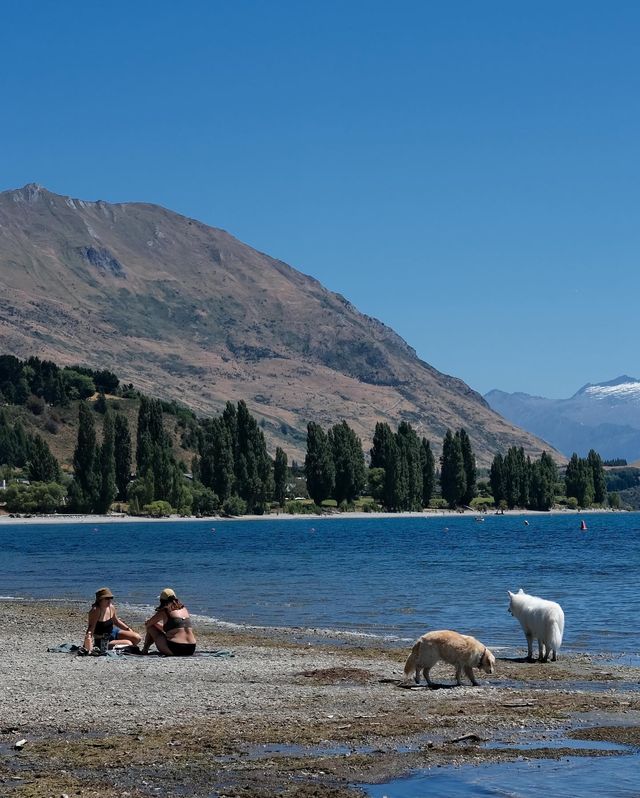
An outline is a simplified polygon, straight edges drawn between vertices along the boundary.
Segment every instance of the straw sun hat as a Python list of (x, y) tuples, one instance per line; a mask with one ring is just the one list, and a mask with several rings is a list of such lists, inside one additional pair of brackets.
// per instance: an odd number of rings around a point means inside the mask
[(106, 587), (104, 587), (97, 590), (95, 596), (96, 594), (96, 602), (99, 602), (100, 600), (108, 598), (113, 599), (114, 597), (110, 589)]

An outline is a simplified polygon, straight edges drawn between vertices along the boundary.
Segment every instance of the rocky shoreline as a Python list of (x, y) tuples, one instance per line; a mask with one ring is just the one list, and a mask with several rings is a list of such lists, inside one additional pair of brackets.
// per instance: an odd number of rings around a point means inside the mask
[[(357, 785), (385, 781), (416, 768), (523, 758), (523, 750), (486, 744), (527, 742), (526, 758), (559, 757), (568, 753), (556, 740), (575, 737), (594, 741), (594, 747), (570, 752), (584, 756), (611, 755), (597, 746), (602, 740), (640, 747), (640, 669), (583, 655), (566, 657), (545, 665), (498, 657), (496, 674), (481, 680), (483, 686), (454, 688), (450, 666), (433, 670), (441, 689), (402, 688), (399, 684), (407, 650), (365, 642), (358, 646), (330, 641), (309, 643), (292, 632), (248, 632), (204, 623), (198, 626), (199, 650), (231, 649), (233, 658), (205, 656), (182, 660), (158, 657), (83, 657), (46, 651), (65, 641), (79, 643), (84, 629), (86, 607), (43, 602), (2, 601), (0, 740), (0, 794), (22, 798), (46, 796), (263, 796), (355, 796), (365, 794)], [(142, 619), (127, 612), (127, 620), (139, 627)], [(15, 742), (27, 740), (19, 750)]]

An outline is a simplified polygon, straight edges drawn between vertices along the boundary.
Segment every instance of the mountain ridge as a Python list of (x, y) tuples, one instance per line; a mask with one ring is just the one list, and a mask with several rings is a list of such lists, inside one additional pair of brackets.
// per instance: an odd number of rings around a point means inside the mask
[(447, 428), (466, 427), (482, 464), (496, 452), (518, 444), (536, 456), (545, 444), (495, 415), (483, 398), (458, 378), (441, 373), (416, 355), (415, 350), (386, 324), (357, 310), (349, 300), (280, 260), (253, 249), (225, 231), (150, 203), (111, 203), (61, 196), (33, 183), (0, 194), (0, 348), (19, 357), (45, 356), (63, 365), (82, 364), (110, 368), (148, 393), (181, 401), (201, 413), (218, 412), (227, 400), (245, 399), (262, 422), (268, 439), (299, 458), (302, 454), (306, 424), (310, 419), (326, 426), (345, 418), (368, 444), (376, 421), (409, 421), (437, 447)]
[(511, 394), (495, 389), (484, 395), (491, 407), (506, 418), (548, 441), (567, 456), (575, 452), (583, 456), (593, 447), (606, 459), (624, 458), (631, 462), (640, 459), (640, 381), (625, 374), (612, 380), (598, 383), (587, 383), (569, 398), (555, 400), (519, 392)]

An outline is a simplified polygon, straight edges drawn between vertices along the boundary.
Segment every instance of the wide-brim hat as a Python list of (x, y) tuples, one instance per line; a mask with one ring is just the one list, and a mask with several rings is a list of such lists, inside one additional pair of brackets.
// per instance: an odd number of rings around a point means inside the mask
[(176, 594), (172, 588), (166, 588), (161, 592), (159, 597), (160, 601), (165, 601), (172, 598), (176, 598)]
[(114, 597), (110, 589), (106, 587), (104, 587), (97, 590), (95, 596), (96, 594), (96, 602), (108, 598), (113, 599)]

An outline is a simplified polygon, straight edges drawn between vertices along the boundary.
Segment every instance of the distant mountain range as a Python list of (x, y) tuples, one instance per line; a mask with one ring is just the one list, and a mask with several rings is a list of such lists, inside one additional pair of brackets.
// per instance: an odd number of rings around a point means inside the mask
[(443, 374), (417, 357), (415, 351), (389, 327), (359, 311), (342, 296), (326, 289), (316, 280), (240, 242), (227, 233), (152, 204), (92, 202), (55, 194), (34, 183), (19, 189), (0, 193), (0, 352), (26, 358), (33, 355), (65, 365), (77, 364), (110, 369), (149, 395), (178, 400), (203, 415), (220, 411), (226, 401), (244, 399), (263, 427), (271, 452), (277, 444), (298, 461), (304, 457), (307, 421), (315, 421), (326, 427), (345, 419), (369, 447), (376, 421), (409, 422), (439, 450), (446, 429), (466, 428), (480, 464), (488, 464), (495, 453), (517, 444), (533, 455), (540, 454), (544, 443), (495, 414), (480, 395), (459, 379)]
[(506, 393), (495, 389), (485, 395), (485, 399), (493, 409), (507, 419), (549, 442), (553, 446), (569, 457), (574, 451), (583, 456), (592, 448), (599, 452), (604, 459), (625, 458), (629, 463), (640, 459), (640, 380), (624, 375), (608, 382), (585, 385), (568, 399), (555, 400), (523, 393)]

